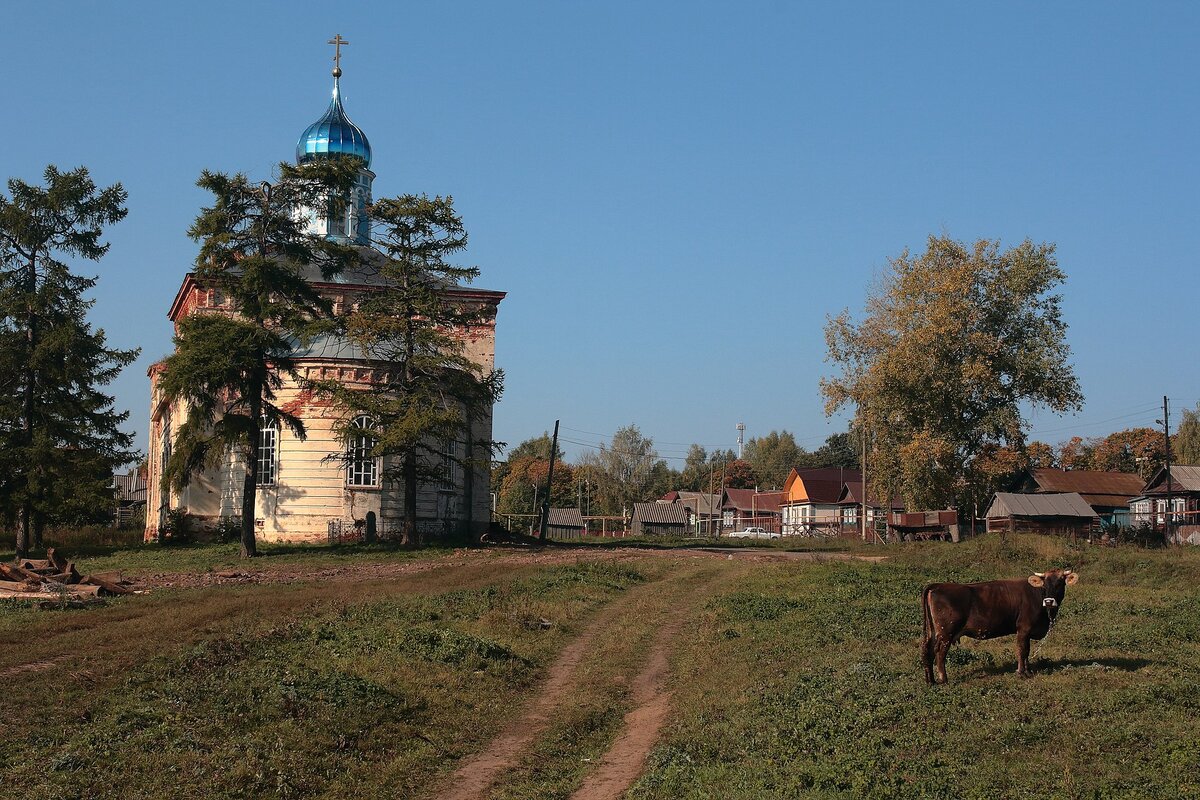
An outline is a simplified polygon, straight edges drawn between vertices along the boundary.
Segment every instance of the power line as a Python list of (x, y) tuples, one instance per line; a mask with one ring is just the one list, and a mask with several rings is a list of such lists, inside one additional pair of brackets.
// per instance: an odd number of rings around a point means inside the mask
[(1077, 430), (1083, 428), (1088, 428), (1134, 417), (1143, 417), (1147, 415), (1152, 415), (1158, 411), (1158, 407), (1150, 407), (1145, 409), (1112, 417), (1107, 419), (1056, 428), (1046, 429), (1042, 429), (1030, 432), (1030, 436), (1039, 436), (1043, 434)]
[[(696, 442), (673, 442), (661, 441), (652, 439), (656, 447), (660, 445), (689, 448), (694, 444), (709, 450), (731, 450), (734, 448), (729, 444), (707, 444)], [(790, 432), (797, 444), (826, 440), (831, 435), (815, 434), (804, 436), (799, 436)], [(572, 428), (564, 425), (561, 429), (597, 437), (603, 440), (611, 440), (615, 434), (609, 434)], [(751, 437), (752, 441), (761, 437)]]

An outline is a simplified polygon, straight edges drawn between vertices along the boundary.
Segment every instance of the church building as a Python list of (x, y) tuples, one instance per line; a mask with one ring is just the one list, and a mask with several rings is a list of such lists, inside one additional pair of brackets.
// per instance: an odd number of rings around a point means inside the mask
[[(404, 506), (402, 485), (384, 479), (388, 465), (369, 455), (370, 441), (346, 442), (334, 432), (348, 412), (285, 376), (276, 403), (303, 421), (308, 436), (302, 441), (285, 428), (270, 427), (262, 430), (257, 471), (256, 530), (260, 541), (321, 541), (348, 538), (372, 529), (382, 537), (400, 529)], [(154, 541), (174, 511), (183, 513), (198, 528), (213, 528), (223, 519), (240, 518), (246, 464), (231, 452), (220, 465), (195, 476), (179, 493), (162, 486), (162, 467), (170, 457), (174, 437), (188, 415), (184, 400), (168, 402), (157, 385), (162, 363), (150, 366), (151, 412), (145, 538)], [(370, 244), (370, 221), (367, 215), (375, 173), (371, 172), (372, 150), (365, 133), (350, 121), (344, 109), (340, 89), (340, 37), (335, 37), (336, 54), (332, 98), (326, 112), (302, 133), (296, 147), (297, 164), (339, 153), (357, 155), (364, 161), (349, 202), (341, 214), (310, 212), (310, 232), (367, 248)], [(481, 534), (490, 522), (490, 472), (486, 457), (474, 457), (466, 442), (446, 442), (441, 481), (418, 490), (418, 531), (423, 539), (453, 533)], [(364, 388), (372, 383), (377, 366), (352, 342), (332, 335), (311, 341), (295, 353), (300, 379), (334, 379)], [(452, 285), (443, 290), (447, 301), (481, 310), (481, 322), (454, 332), (464, 345), (464, 354), (486, 372), (494, 368), (496, 311), (505, 293)], [(364, 266), (327, 281), (315, 270), (305, 277), (339, 310), (350, 308), (358, 296), (380, 289), (383, 279)], [(167, 314), (176, 325), (189, 314), (234, 312), (227, 298), (188, 272)], [(491, 411), (474, 421), (473, 440), (492, 439)]]

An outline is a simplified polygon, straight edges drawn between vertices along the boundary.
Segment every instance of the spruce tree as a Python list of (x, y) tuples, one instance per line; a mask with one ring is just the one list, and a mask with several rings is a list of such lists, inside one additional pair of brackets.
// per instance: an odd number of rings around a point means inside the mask
[(202, 210), (188, 234), (201, 244), (194, 271), (197, 283), (223, 291), (234, 313), (201, 313), (188, 315), (178, 322), (174, 353), (165, 360), (159, 384), (167, 401), (186, 400), (188, 415), (177, 432), (170, 458), (163, 471), (163, 484), (181, 490), (197, 473), (220, 462), (232, 450), (244, 467), (241, 518), (241, 556), (255, 557), (256, 464), (263, 425), (284, 425), (301, 439), (307, 434), (303, 422), (274, 403), (284, 378), (298, 379), (292, 355), (298, 345), (329, 326), (332, 306), (310, 282), (307, 268), (316, 267), (326, 281), (355, 262), (359, 252), (353, 247), (310, 233), (305, 209), (341, 211), (361, 163), (356, 157), (337, 157), (295, 166), (281, 162), (276, 183), (253, 183), (240, 173), (233, 176), (205, 171), (197, 184), (214, 195), (215, 204)]
[(63, 259), (71, 257), (99, 260), (109, 248), (101, 239), (105, 227), (126, 217), (126, 193), (119, 183), (99, 190), (84, 167), (63, 173), (51, 164), (44, 172), (45, 186), (30, 185), (14, 178), (7, 182), (9, 197), (0, 196), (0, 373), (0, 500), (6, 506), (3, 516), (16, 525), (16, 556), (23, 559), (32, 547), (41, 547), (41, 531), (54, 517), (58, 501), (69, 487), (96, 491), (98, 482), (110, 480), (112, 468), (136, 458), (131, 436), (119, 428), (129, 414), (112, 410), (113, 398), (102, 391), (139, 352), (108, 347), (104, 330), (93, 330), (85, 318), (92, 302), (83, 296), (96, 285), (96, 278), (75, 275)]
[[(376, 377), (369, 389), (358, 388), (330, 381), (316, 382), (313, 386), (341, 402), (349, 419), (340, 429), (347, 441), (373, 441), (371, 456), (384, 459), (383, 480), (400, 484), (404, 493), (402, 543), (409, 546), (417, 542), (417, 494), (421, 485), (444, 480), (447, 456), (453, 465), (472, 471), (489, 463), (498, 443), (477, 433), (475, 425), (489, 414), (502, 389), (502, 372), (484, 370), (467, 356), (462, 338), (455, 333), (488, 322), (489, 307), (453, 300), (446, 290), (474, 281), (480, 270), (450, 263), (449, 259), (466, 248), (467, 233), (449, 198), (410, 194), (378, 201), (369, 207), (379, 271), (385, 286), (361, 297), (345, 321), (345, 333), (371, 359)], [(462, 453), (447, 451), (447, 443), (462, 444)], [(368, 430), (354, 420), (369, 419)]]

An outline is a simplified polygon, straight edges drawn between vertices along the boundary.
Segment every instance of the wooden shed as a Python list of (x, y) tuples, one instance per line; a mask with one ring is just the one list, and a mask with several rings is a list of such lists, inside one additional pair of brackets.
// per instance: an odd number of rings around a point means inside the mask
[(659, 503), (634, 503), (634, 510), (631, 525), (631, 536), (686, 535), (688, 531), (688, 511), (681, 503)]
[(1010, 531), (1019, 530), (1087, 536), (1100, 522), (1098, 513), (1077, 493), (1043, 494), (1026, 494), (997, 492), (986, 513), (987, 531)]
[(580, 508), (550, 508), (547, 521), (547, 537), (552, 538), (580, 538), (585, 531), (585, 525)]

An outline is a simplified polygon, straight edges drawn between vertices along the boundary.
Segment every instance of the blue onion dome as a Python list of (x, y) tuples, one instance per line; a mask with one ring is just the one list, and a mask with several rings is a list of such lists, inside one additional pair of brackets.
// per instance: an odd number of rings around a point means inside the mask
[(307, 128), (298, 140), (296, 151), (296, 161), (302, 164), (326, 154), (342, 154), (359, 156), (365, 161), (364, 167), (369, 168), (371, 160), (371, 149), (366, 136), (361, 129), (352, 123), (346, 114), (341, 103), (339, 82), (340, 69), (335, 72), (335, 77), (331, 103), (323, 116)]

